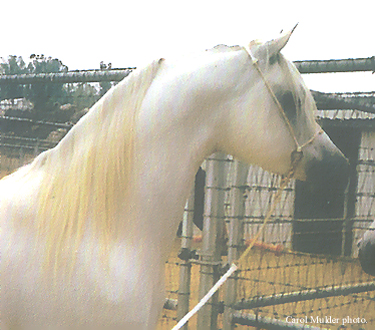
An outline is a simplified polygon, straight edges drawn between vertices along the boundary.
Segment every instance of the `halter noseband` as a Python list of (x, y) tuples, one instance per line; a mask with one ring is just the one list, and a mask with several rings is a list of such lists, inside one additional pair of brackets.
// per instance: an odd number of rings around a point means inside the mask
[(307, 141), (301, 145), (300, 145), (298, 141), (294, 130), (284, 110), (263, 73), (258, 64), (258, 60), (253, 55), (250, 49), (250, 45), (244, 47), (250, 58), (252, 63), (259, 73), (267, 88), (277, 106), (277, 107), (289, 130), (294, 141), (296, 148), (291, 154), (291, 168), (290, 172), (288, 176), (292, 176), (300, 160), (302, 160), (303, 156), (302, 148), (313, 142), (315, 138), (319, 135), (323, 133), (322, 127)]

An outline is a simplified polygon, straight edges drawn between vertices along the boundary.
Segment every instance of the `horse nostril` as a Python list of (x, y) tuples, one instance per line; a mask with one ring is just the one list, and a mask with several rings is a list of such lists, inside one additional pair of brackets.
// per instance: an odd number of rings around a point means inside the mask
[(357, 242), (357, 246), (359, 249), (362, 243), (362, 239), (361, 239)]

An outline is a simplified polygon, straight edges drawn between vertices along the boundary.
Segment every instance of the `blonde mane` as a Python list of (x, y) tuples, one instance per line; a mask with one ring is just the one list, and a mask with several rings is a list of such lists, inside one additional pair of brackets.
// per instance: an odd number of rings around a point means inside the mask
[(126, 202), (126, 197), (129, 192), (129, 183), (132, 167), (132, 162), (134, 150), (133, 135), (136, 116), (148, 89), (157, 73), (161, 62), (159, 59), (143, 69), (137, 70), (104, 95), (76, 125), (56, 147), (38, 156), (30, 166), (28, 175), (32, 176), (41, 171), (42, 175), (42, 181), (36, 202), (38, 212), (35, 221), (39, 237), (47, 240), (47, 260), (55, 265), (67, 243), (74, 247), (78, 247), (82, 239), (85, 228), (89, 224), (93, 235), (105, 246), (108, 242), (111, 226), (111, 219), (122, 202)]

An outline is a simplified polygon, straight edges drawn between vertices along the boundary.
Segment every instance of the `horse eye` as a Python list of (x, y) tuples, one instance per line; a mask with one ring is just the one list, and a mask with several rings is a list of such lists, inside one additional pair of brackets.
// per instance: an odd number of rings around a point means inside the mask
[(285, 113), (290, 121), (292, 121), (296, 119), (297, 113), (297, 107), (295, 99), (293, 94), (290, 90), (286, 92), (282, 93), (280, 97), (278, 97), (280, 103)]

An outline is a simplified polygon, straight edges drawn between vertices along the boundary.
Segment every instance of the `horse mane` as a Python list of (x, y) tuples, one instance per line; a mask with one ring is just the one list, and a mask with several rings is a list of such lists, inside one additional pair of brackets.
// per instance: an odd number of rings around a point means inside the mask
[(148, 89), (157, 73), (161, 61), (155, 61), (142, 69), (138, 69), (107, 92), (69, 132), (56, 147), (39, 155), (30, 165), (27, 175), (31, 178), (36, 174), (41, 173), (42, 180), (36, 200), (37, 213), (35, 222), (39, 237), (47, 240), (48, 251), (47, 260), (56, 266), (62, 251), (67, 244), (77, 248), (83, 238), (83, 234), (88, 224), (93, 234), (103, 246), (107, 245), (111, 228), (111, 220), (129, 192), (134, 150), (134, 129), (136, 122), (136, 117)]

